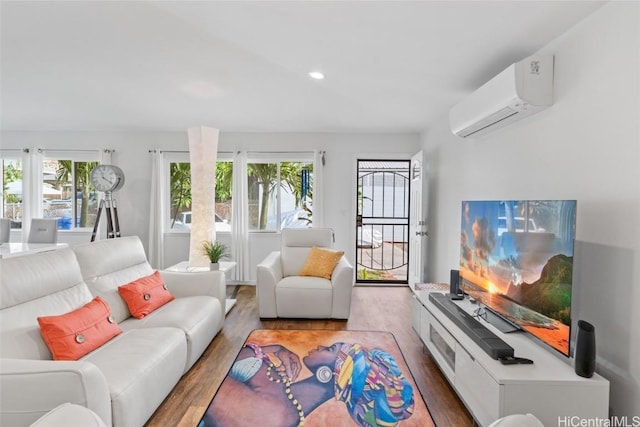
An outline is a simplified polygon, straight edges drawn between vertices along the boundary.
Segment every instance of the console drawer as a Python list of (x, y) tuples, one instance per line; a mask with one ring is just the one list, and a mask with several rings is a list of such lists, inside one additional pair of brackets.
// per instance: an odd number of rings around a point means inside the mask
[(424, 312), (426, 319), (424, 327), (425, 336), (423, 339), (429, 348), (432, 354), (437, 361), (444, 374), (448, 377), (449, 381), (453, 382), (455, 375), (455, 357), (456, 359), (455, 349), (457, 343), (451, 334), (426, 310)]
[(454, 384), (457, 391), (481, 425), (487, 425), (499, 418), (500, 412), (500, 393), (501, 387), (477, 361), (458, 343), (455, 349), (456, 360), (455, 367), (456, 374)]

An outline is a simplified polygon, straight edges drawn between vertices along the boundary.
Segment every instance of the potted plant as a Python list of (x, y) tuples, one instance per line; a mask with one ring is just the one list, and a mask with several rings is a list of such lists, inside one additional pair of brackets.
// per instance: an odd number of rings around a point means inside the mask
[(216, 241), (204, 241), (202, 244), (202, 250), (205, 255), (209, 258), (210, 262), (210, 270), (214, 271), (219, 269), (219, 263), (222, 257), (228, 256), (228, 250), (227, 246), (223, 244)]

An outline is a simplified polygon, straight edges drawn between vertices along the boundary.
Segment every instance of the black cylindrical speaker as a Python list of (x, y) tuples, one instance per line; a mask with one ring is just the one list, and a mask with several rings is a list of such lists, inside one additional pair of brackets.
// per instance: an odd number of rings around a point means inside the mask
[(575, 355), (575, 371), (577, 375), (588, 378), (592, 377), (595, 370), (595, 358), (596, 354), (595, 333), (595, 329), (593, 325), (583, 320), (578, 320), (578, 331)]
[(459, 283), (459, 270), (452, 270), (454, 269), (450, 270), (450, 294), (455, 295), (456, 295), (460, 294)]

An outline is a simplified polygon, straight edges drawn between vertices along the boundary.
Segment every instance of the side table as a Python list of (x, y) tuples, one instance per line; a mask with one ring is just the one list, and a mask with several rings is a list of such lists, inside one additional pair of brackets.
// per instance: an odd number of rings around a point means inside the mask
[[(189, 267), (188, 261), (183, 261), (165, 269), (169, 271), (182, 272), (198, 272), (209, 271), (209, 267)], [(222, 271), (225, 275), (228, 280), (230, 277), (230, 273), (234, 270), (236, 266), (236, 262), (232, 261), (221, 261), (219, 267), (219, 271)], [(227, 314), (233, 307), (237, 301), (236, 299), (232, 299), (228, 298), (225, 302), (225, 314)]]

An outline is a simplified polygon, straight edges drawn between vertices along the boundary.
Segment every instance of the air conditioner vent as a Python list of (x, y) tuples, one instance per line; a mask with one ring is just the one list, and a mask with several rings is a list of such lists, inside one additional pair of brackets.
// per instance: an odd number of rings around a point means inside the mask
[(466, 128), (459, 131), (458, 136), (467, 137), (486, 129), (489, 127), (494, 125), (499, 122), (517, 114), (519, 112), (510, 107), (506, 107), (492, 114), (472, 125)]

